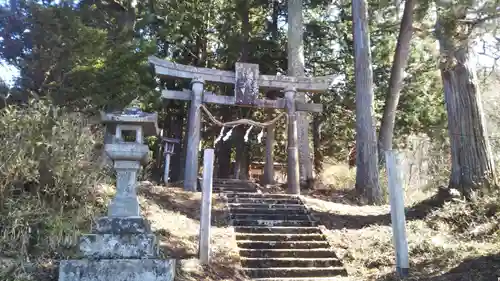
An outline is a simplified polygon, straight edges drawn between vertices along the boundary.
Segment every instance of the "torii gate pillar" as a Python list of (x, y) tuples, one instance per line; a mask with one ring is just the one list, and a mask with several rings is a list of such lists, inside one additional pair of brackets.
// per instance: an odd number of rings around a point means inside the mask
[(201, 113), (200, 109), (202, 102), (202, 97), (204, 89), (204, 80), (200, 78), (194, 78), (191, 82), (192, 91), (191, 104), (190, 104), (188, 124), (188, 139), (186, 155), (186, 168), (184, 172), (184, 189), (187, 191), (197, 191), (197, 180), (199, 168), (199, 147), (201, 135)]

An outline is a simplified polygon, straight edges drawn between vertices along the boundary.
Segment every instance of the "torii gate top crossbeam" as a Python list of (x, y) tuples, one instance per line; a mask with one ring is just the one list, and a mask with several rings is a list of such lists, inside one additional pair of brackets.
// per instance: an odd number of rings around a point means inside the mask
[[(152, 55), (148, 58), (150, 63), (154, 65), (156, 74), (160, 75), (190, 79), (197, 78), (201, 78), (207, 81), (231, 84), (236, 84), (236, 72), (213, 69), (196, 67), (179, 64), (158, 58)], [(299, 77), (263, 75), (259, 75), (257, 79), (258, 86), (262, 88), (281, 89), (294, 88), (298, 91), (313, 92), (323, 92), (327, 90), (336, 76), (306, 77)], [(252, 64), (244, 64), (248, 66)]]

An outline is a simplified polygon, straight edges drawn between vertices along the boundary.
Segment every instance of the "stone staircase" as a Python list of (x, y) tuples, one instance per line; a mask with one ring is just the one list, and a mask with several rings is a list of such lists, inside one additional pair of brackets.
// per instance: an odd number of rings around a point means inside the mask
[(214, 180), (214, 192), (223, 193), (227, 198), (229, 208), (230, 218), (234, 227), (242, 266), (244, 271), (251, 280), (268, 281), (304, 281), (308, 280), (321, 281), (337, 280), (347, 274), (341, 262), (330, 247), (325, 237), (315, 221), (311, 217), (306, 207), (298, 196), (279, 194), (266, 194), (258, 193), (255, 185), (249, 182), (230, 180)]

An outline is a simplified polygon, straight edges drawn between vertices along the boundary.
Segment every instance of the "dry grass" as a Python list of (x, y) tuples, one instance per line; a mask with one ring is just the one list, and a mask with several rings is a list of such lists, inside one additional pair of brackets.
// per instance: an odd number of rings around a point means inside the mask
[(239, 270), (239, 258), (232, 228), (227, 227), (225, 207), (225, 203), (218, 195), (214, 195), (212, 210), (212, 227), (211, 231), (212, 239), (211, 249), (212, 257), (210, 266), (201, 266), (197, 259), (197, 254), (201, 197), (201, 193), (184, 192), (181, 188), (169, 187), (157, 187), (149, 185), (140, 187), (141, 201), (145, 217), (151, 221), (153, 229), (160, 239), (160, 245), (164, 256), (178, 259), (178, 266), (176, 276), (176, 281), (220, 280), (233, 281), (246, 280)]
[[(406, 188), (406, 194), (407, 202), (406, 206), (413, 206), (407, 210), (407, 230), (410, 258), (411, 275), (407, 280), (430, 280), (434, 281), (469, 280), (479, 281), (494, 280), (500, 276), (500, 235), (498, 219), (500, 215), (500, 193), (482, 198), (472, 204), (456, 199), (446, 198), (441, 195), (429, 199), (430, 193), (436, 193), (436, 189), (425, 188), (414, 190)], [(320, 197), (315, 190), (308, 190), (309, 195), (303, 195), (305, 201), (315, 216), (326, 227), (328, 238), (347, 268), (350, 277), (356, 280), (398, 280), (395, 274), (395, 260), (390, 221), (389, 206), (359, 206), (351, 200), (345, 200), (352, 195), (354, 171), (337, 165), (325, 170), (326, 174), (334, 172), (335, 176), (323, 175), (323, 181), (330, 181), (333, 185), (323, 185)]]

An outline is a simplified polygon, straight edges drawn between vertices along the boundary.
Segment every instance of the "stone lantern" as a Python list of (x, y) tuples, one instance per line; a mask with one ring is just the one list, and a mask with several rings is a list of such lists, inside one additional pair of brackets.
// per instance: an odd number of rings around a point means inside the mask
[[(119, 113), (101, 113), (102, 122), (115, 131), (115, 143), (105, 145), (105, 151), (110, 158), (114, 161), (114, 168), (116, 172), (117, 188), (116, 196), (111, 203), (108, 210), (108, 216), (112, 217), (117, 216), (121, 217), (126, 216), (140, 216), (140, 210), (136, 192), (136, 188), (137, 174), (142, 164), (146, 164), (148, 160), (149, 148), (144, 142), (144, 136), (150, 136), (157, 135), (158, 130), (157, 123), (157, 114), (145, 113), (135, 108), (131, 108)], [(124, 132), (127, 132), (132, 132), (135, 137), (135, 141), (124, 141)]]
[[(105, 144), (105, 153), (113, 160), (116, 173), (116, 195), (110, 203), (107, 216), (98, 218), (91, 234), (83, 235), (80, 239), (80, 250), (85, 259), (78, 260), (62, 260), (59, 269), (59, 281), (173, 281), (175, 273), (175, 259), (162, 260), (158, 258), (159, 254), (158, 242), (156, 236), (152, 233), (150, 225), (141, 215), (136, 189), (137, 181), (137, 173), (141, 165), (147, 162), (149, 150), (148, 146), (144, 144), (144, 136), (157, 135), (157, 114), (144, 113), (136, 109), (128, 109), (123, 112), (101, 113), (102, 122), (116, 132), (115, 141), (111, 144)], [(124, 141), (123, 133), (127, 131), (131, 131), (136, 138), (132, 141)]]

